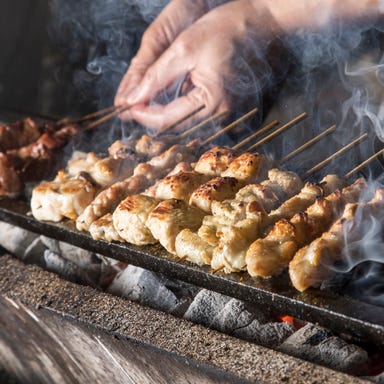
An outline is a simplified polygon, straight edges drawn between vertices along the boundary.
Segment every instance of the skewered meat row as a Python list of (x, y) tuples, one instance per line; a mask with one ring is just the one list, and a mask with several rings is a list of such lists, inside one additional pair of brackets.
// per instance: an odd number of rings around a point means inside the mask
[[(32, 212), (37, 219), (43, 221), (60, 221), (64, 218), (76, 219), (93, 200), (99, 191), (108, 187), (114, 183), (132, 175), (134, 168), (138, 161), (147, 155), (144, 151), (144, 149), (151, 154), (155, 153), (155, 150), (162, 150), (164, 144), (153, 140), (152, 148), (149, 144), (147, 135), (143, 135), (139, 140), (131, 141), (115, 141), (108, 149), (109, 156), (102, 158), (92, 152), (87, 154), (83, 153), (75, 153), (73, 158), (69, 161), (65, 171), (60, 171), (54, 180), (49, 182), (44, 182), (39, 185), (33, 190), (31, 202)], [(131, 150), (131, 146), (135, 146), (135, 150)], [(89, 176), (84, 178), (85, 172)]]
[[(150, 191), (144, 192), (146, 196), (140, 195), (129, 196), (119, 204), (113, 215), (113, 223), (120, 236), (130, 243), (139, 244), (155, 243), (157, 239), (170, 252), (174, 252), (174, 240), (178, 232), (186, 227), (198, 228), (205, 213), (193, 205), (200, 205), (209, 210), (212, 199), (223, 199), (233, 196), (242, 185), (233, 177), (217, 177), (201, 185), (209, 176), (194, 171), (190, 172), (180, 172), (160, 180)], [(241, 177), (254, 177), (264, 160), (263, 156), (244, 154), (232, 159), (230, 163), (223, 163), (218, 155), (214, 156), (223, 174), (227, 172), (233, 164), (231, 174), (239, 173)], [(201, 167), (202, 170), (207, 170), (210, 175), (218, 173), (217, 167), (213, 167), (210, 160), (210, 167)], [(207, 157), (206, 153), (197, 162), (200, 166)], [(244, 155), (247, 155), (248, 161), (244, 162)], [(127, 224), (135, 221), (134, 227)]]
[[(89, 232), (94, 239), (98, 240), (102, 239), (108, 241), (119, 241), (123, 242), (125, 241), (118, 233), (113, 224), (112, 214), (113, 212), (106, 214), (93, 222), (89, 227)], [(166, 176), (170, 176), (177, 173), (181, 171), (187, 172), (192, 170), (190, 163), (185, 162), (181, 162), (175, 166), (175, 168)], [(148, 192), (152, 187), (146, 190)]]
[[(211, 255), (209, 262), (214, 269), (224, 268), (225, 272), (235, 272), (244, 269), (246, 265), (245, 260), (245, 255), (249, 245), (256, 239), (262, 235), (264, 231), (276, 221), (283, 217), (290, 218), (298, 210), (305, 208), (313, 202), (316, 197), (324, 193), (324, 188), (326, 189), (334, 187), (333, 183), (320, 185), (307, 183), (299, 193), (282, 203), (279, 207), (268, 214), (263, 208), (253, 204), (246, 205), (248, 208), (240, 220), (228, 220), (228, 216), (224, 217), (216, 216), (205, 218), (203, 224), (198, 233), (202, 240), (211, 244)], [(187, 256), (186, 251), (194, 246), (195, 236), (192, 236), (188, 233), (181, 233), (177, 241), (177, 245), (176, 249), (179, 257), (183, 257)], [(207, 253), (210, 248), (204, 247), (200, 243), (200, 247), (204, 249), (204, 259), (207, 263)], [(241, 203), (236, 206), (241, 208)], [(195, 256), (197, 252), (193, 252)]]
[(0, 152), (4, 152), (11, 149), (15, 149), (23, 147), (28, 145), (32, 143), (38, 139), (43, 133), (47, 132), (51, 133), (55, 131), (54, 125), (48, 124), (40, 124), (31, 118), (26, 118), (19, 121), (0, 125)]
[(84, 210), (79, 216), (76, 221), (77, 230), (88, 230), (92, 223), (106, 214), (113, 212), (119, 202), (123, 200), (126, 196), (141, 192), (150, 186), (156, 180), (165, 175), (180, 162), (189, 162), (194, 160), (194, 155), (197, 151), (198, 141), (194, 141), (184, 146), (176, 144), (160, 155), (154, 157), (146, 163), (141, 163), (136, 166), (131, 177), (116, 183), (99, 193), (95, 198)]
[(329, 278), (333, 273), (332, 264), (341, 258), (343, 249), (348, 242), (361, 240), (364, 236), (364, 225), (371, 225), (373, 217), (376, 220), (381, 219), (384, 212), (384, 189), (380, 188), (375, 191), (375, 196), (367, 203), (347, 203), (341, 217), (333, 224), (329, 230), (313, 241), (308, 245), (300, 249), (295, 255), (289, 265), (289, 274), (292, 283), (297, 290), (303, 291), (310, 287), (316, 287), (323, 281)]
[[(77, 228), (80, 230), (88, 230), (94, 239), (100, 239), (117, 240), (121, 239), (118, 233), (111, 226), (109, 216), (113, 212), (118, 204), (126, 197), (133, 194), (139, 193), (156, 180), (156, 175), (152, 176), (151, 170), (157, 167), (164, 167), (164, 170), (171, 165), (173, 149), (164, 158), (152, 159), (150, 164), (144, 163), (138, 166), (133, 177), (112, 186), (106, 190), (101, 192), (79, 217), (77, 221)], [(223, 147), (214, 147), (203, 153), (197, 161), (194, 168), (201, 173), (207, 172), (212, 177), (227, 169), (229, 164), (236, 156), (233, 150)], [(192, 167), (188, 163), (179, 162), (168, 176), (171, 176), (181, 171), (188, 172), (192, 171)], [(146, 194), (153, 197), (160, 183), (156, 184), (148, 188)], [(198, 145), (198, 141), (189, 143), (193, 147)], [(143, 188), (139, 188), (143, 180), (144, 182)], [(146, 179), (139, 175), (146, 174)], [(193, 162), (193, 160), (192, 151), (190, 157)], [(176, 157), (175, 160), (180, 160), (180, 157)], [(104, 214), (108, 216), (104, 219)]]
[[(246, 186), (239, 190), (234, 199), (221, 202), (214, 201), (212, 204), (212, 215), (204, 217), (202, 225), (197, 233), (193, 233), (190, 229), (186, 229), (180, 232), (176, 239), (176, 254), (180, 257), (186, 257), (190, 260), (198, 264), (210, 264), (214, 248), (218, 245), (221, 234), (225, 231), (224, 228), (231, 228), (233, 233), (241, 230), (248, 237), (255, 237), (254, 231), (258, 229), (254, 222), (265, 210), (269, 210), (276, 206), (280, 201), (277, 194), (284, 198), (296, 193), (300, 190), (302, 182), (298, 176), (292, 172), (285, 172), (275, 169), (271, 169), (268, 173), (269, 179), (264, 181), (260, 184), (251, 184)], [(243, 243), (239, 237), (239, 247)]]
[(360, 193), (366, 186), (364, 179), (360, 179), (351, 185), (340, 190), (338, 190), (325, 197), (317, 198), (315, 202), (308, 207), (306, 211), (297, 213), (289, 220), (283, 219), (276, 222), (266, 237), (258, 239), (249, 247), (246, 256), (246, 261), (248, 273), (252, 276), (260, 276), (267, 277), (279, 274), (286, 268), (298, 249), (322, 234), (340, 214), (346, 204), (358, 201)]
[(1, 154), (0, 161), (1, 161), (0, 170), (0, 195), (14, 197), (20, 193), (24, 184), (30, 182), (38, 180), (44, 177), (47, 171), (54, 161), (59, 149), (66, 145), (69, 139), (75, 135), (77, 131), (76, 126), (68, 126), (52, 133), (47, 132), (43, 134), (34, 142), (26, 146), (16, 149), (9, 150)]

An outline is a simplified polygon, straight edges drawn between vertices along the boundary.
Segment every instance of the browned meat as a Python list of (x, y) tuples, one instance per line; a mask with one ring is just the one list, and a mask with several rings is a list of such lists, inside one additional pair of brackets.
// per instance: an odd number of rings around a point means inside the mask
[(322, 234), (331, 224), (341, 212), (346, 204), (358, 201), (360, 194), (366, 185), (363, 179), (359, 179), (353, 184), (344, 188), (341, 192), (338, 190), (324, 198), (324, 197), (319, 198), (303, 212), (298, 212), (289, 220), (283, 219), (277, 222), (266, 237), (258, 239), (252, 243), (247, 252), (246, 257), (247, 269), (251, 276), (260, 276), (267, 277), (281, 273), (286, 268), (298, 249)]
[(384, 190), (380, 188), (377, 190), (373, 199), (367, 203), (359, 203), (347, 204), (342, 215), (331, 227), (329, 231), (325, 232), (318, 238), (308, 245), (300, 249), (295, 255), (289, 265), (289, 273), (293, 286), (300, 291), (304, 291), (310, 287), (315, 287), (328, 278), (334, 273), (332, 269), (332, 264), (342, 256), (343, 247), (348, 246), (348, 241), (357, 241), (364, 237), (364, 232), (361, 227), (362, 223), (369, 221), (373, 218), (377, 219), (381, 219), (384, 212)]
[(27, 117), (26, 119), (8, 124), (0, 125), (0, 151), (4, 152), (11, 149), (15, 149), (26, 146), (32, 143), (38, 139), (43, 132), (49, 131), (53, 131), (53, 127), (46, 125), (42, 126), (32, 119)]

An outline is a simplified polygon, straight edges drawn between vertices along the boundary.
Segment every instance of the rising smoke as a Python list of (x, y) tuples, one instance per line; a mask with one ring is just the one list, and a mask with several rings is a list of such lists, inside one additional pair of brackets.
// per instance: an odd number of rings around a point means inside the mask
[[(376, 137), (384, 141), (384, 69), (383, 24), (376, 20), (346, 23), (337, 21), (323, 30), (299, 30), (281, 39), (287, 53), (284, 64), (283, 77), (273, 77), (273, 69), (266, 59), (266, 50), (269, 46), (269, 41), (263, 41), (263, 47), (258, 46), (252, 47), (259, 64), (255, 67), (240, 54), (236, 66), (242, 75), (231, 82), (230, 91), (237, 97), (253, 98), (261, 103), (261, 94), (274, 83), (278, 81), (279, 95), (273, 100), (274, 104), (269, 117), (290, 118), (303, 111), (309, 112), (310, 121), (299, 126), (297, 130), (273, 143), (273, 148), (267, 146), (266, 151), (278, 158), (333, 123), (339, 125), (336, 133), (327, 141), (305, 153), (303, 158), (294, 159), (293, 167), (299, 163), (309, 168), (309, 158), (315, 163), (333, 151), (345, 145), (362, 132), (369, 132), (369, 139), (356, 151), (349, 152), (345, 157), (330, 164), (324, 171), (342, 174), (348, 171), (371, 151)], [(68, 65), (73, 68), (73, 81), (81, 96), (99, 108), (111, 105), (119, 83), (139, 45), (142, 34), (148, 25), (167, 4), (167, 0), (51, 0), (52, 21), (50, 29), (53, 40), (67, 56)], [(382, 223), (376, 220), (367, 233), (367, 238), (358, 244), (359, 252), (352, 252), (356, 246), (351, 243), (350, 253), (346, 260), (351, 260), (345, 272), (365, 260), (383, 261), (383, 244), (381, 239)], [(357, 262), (352, 253), (360, 255)], [(362, 283), (360, 278), (355, 283)]]

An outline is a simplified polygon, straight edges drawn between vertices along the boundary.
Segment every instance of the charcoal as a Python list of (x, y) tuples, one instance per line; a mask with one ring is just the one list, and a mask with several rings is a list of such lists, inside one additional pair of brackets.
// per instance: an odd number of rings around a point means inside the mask
[(93, 287), (97, 287), (97, 284), (87, 273), (74, 263), (49, 250), (45, 250), (44, 254), (45, 268), (49, 271), (56, 273), (63, 277), (65, 279), (77, 283), (85, 285), (89, 285)]
[(250, 341), (256, 342), (269, 347), (275, 347), (279, 345), (290, 335), (294, 332), (294, 328), (290, 324), (282, 322), (277, 323), (271, 314), (264, 310), (259, 310), (256, 306), (251, 306), (237, 299), (231, 298), (227, 296), (203, 289), (196, 296), (191, 305), (186, 312), (184, 317), (189, 320), (198, 323), (225, 333), (232, 334), (237, 337)]
[(204, 289), (202, 289), (196, 296), (186, 312), (184, 317), (189, 320), (210, 327), (214, 319), (231, 299), (230, 297), (223, 295), (219, 294), (215, 292)]
[(344, 372), (351, 372), (356, 371), (357, 367), (362, 366), (368, 361), (368, 355), (365, 350), (353, 344), (349, 344), (342, 339), (333, 335), (327, 330), (312, 324), (307, 324), (288, 338), (278, 349), (283, 352), (294, 356), (325, 365)]
[(119, 273), (107, 290), (110, 293), (130, 299), (157, 309), (171, 312), (176, 309), (180, 302), (176, 295), (167, 286), (167, 279), (153, 272), (129, 264), (128, 267)]
[(9, 224), (4, 222), (0, 222), (0, 245), (6, 250), (10, 253), (17, 257), (21, 259), (25, 259), (26, 250), (33, 241), (39, 237), (39, 235)]
[(26, 248), (24, 256), (24, 261), (27, 263), (36, 264), (42, 267), (46, 266), (45, 265), (44, 257), (44, 253), (47, 249), (46, 245), (42, 242), (41, 237), (38, 237)]
[(261, 324), (258, 320), (255, 320), (245, 327), (237, 329), (233, 334), (237, 337), (271, 348), (275, 348), (282, 344), (289, 336), (293, 334), (295, 330), (293, 326), (286, 322), (270, 322), (265, 324)]

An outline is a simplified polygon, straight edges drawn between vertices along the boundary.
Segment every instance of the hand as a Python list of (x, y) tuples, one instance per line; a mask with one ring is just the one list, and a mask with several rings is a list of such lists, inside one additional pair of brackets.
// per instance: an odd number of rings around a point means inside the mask
[[(178, 35), (206, 12), (208, 8), (206, 2), (202, 0), (192, 2), (187, 0), (173, 0), (168, 5), (153, 23), (149, 27), (143, 35), (141, 45), (136, 55), (132, 60), (129, 69), (122, 80), (115, 97), (115, 105), (117, 106), (126, 104), (129, 96), (138, 86), (142, 80), (144, 75), (150, 66), (153, 65), (160, 56), (172, 43)], [(130, 117), (129, 112), (121, 115), (122, 118), (126, 117), (127, 119)]]
[[(132, 117), (140, 123), (160, 131), (204, 104), (206, 108), (192, 118), (196, 120), (231, 107), (234, 98), (240, 95), (249, 98), (249, 92), (258, 93), (260, 85), (266, 78), (254, 72), (267, 67), (266, 63), (253, 67), (252, 63), (261, 58), (271, 35), (272, 29), (277, 29), (267, 9), (260, 6), (256, 9), (250, 0), (237, 0), (221, 5), (197, 18), (204, 11), (204, 7), (195, 12), (186, 24), (184, 17), (177, 17), (175, 23), (168, 15), (174, 16), (175, 12), (171, 13), (166, 9), (157, 22), (162, 19), (162, 30), (164, 30), (164, 20), (167, 20), (169, 34), (156, 45), (152, 29), (144, 37), (142, 45), (119, 89), (116, 99), (116, 104), (130, 104), (134, 105), (126, 117)], [(180, 79), (184, 79), (181, 95), (167, 104), (150, 104), (163, 90), (167, 89)], [(149, 28), (159, 28), (156, 24)], [(261, 27), (256, 28), (259, 23)]]

